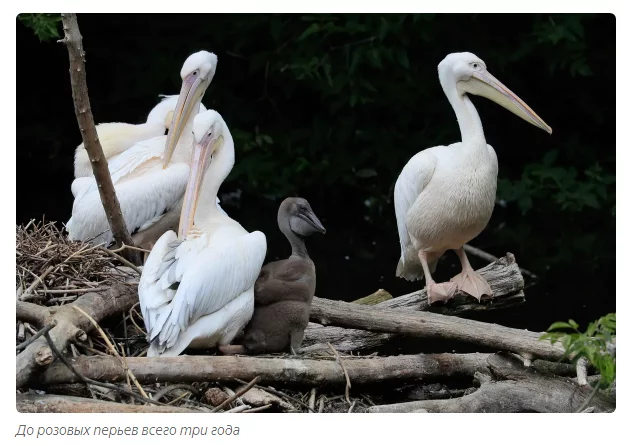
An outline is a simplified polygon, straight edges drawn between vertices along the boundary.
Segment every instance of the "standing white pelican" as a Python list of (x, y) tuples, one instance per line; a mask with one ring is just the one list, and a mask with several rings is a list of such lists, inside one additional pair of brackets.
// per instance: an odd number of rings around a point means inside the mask
[[(155, 137), (164, 135), (171, 123), (173, 112), (178, 102), (178, 94), (164, 97), (150, 112), (145, 123), (139, 124), (134, 124), (117, 122), (103, 123), (96, 125), (96, 129), (106, 161), (109, 161), (137, 143)], [(76, 149), (74, 161), (74, 174), (76, 178), (94, 176), (88, 155), (83, 142)], [(200, 112), (206, 111), (205, 105), (200, 104)]]
[[(201, 103), (201, 99), (214, 76), (218, 57), (211, 52), (201, 51), (188, 57), (181, 71), (183, 83), (168, 134), (140, 142), (111, 160), (109, 169), (127, 229), (134, 236), (138, 232), (152, 235), (150, 239), (135, 237), (137, 246), (155, 241), (159, 235), (151, 229), (157, 225), (165, 230), (176, 225), (179, 218), (179, 210), (188, 179), (190, 155), (193, 147), (192, 123)], [(91, 177), (75, 179), (73, 188), (82, 187), (84, 191), (75, 198), (71, 218), (66, 225), (70, 239), (110, 244), (113, 239), (95, 180)], [(78, 182), (91, 181), (89, 186), (77, 186)]]
[(178, 234), (169, 230), (156, 243), (145, 264), (138, 288), (141, 308), (150, 344), (148, 356), (177, 356), (186, 348), (207, 348), (228, 345), (252, 317), (254, 306), (254, 287), (264, 260), (267, 247), (265, 235), (258, 231), (249, 233), (238, 223), (220, 211), (214, 202), (220, 186), (234, 166), (234, 144), (228, 128), (217, 111), (210, 110), (195, 117), (194, 134), (196, 145), (193, 152), (190, 175), (181, 215)]
[[(411, 281), (425, 278), (429, 302), (446, 301), (459, 289), (479, 300), (483, 297), (491, 298), (492, 292), (487, 282), (473, 270), (462, 246), (473, 239), (486, 227), (493, 210), (497, 186), (498, 161), (494, 149), (486, 143), (480, 118), (467, 93), (479, 95), (492, 100), (528, 122), (552, 134), (552, 130), (532, 109), (487, 71), (485, 63), (472, 53), (450, 53), (438, 66), (439, 79), (445, 93), (455, 112), (460, 128), (462, 141), (448, 146), (437, 146), (422, 151), (413, 156), (403, 169), (396, 183), (394, 192), (395, 210), (402, 254), (395, 275)], [(449, 249), (453, 249), (461, 261), (462, 271), (449, 282), (436, 283), (432, 278), (438, 259)]]

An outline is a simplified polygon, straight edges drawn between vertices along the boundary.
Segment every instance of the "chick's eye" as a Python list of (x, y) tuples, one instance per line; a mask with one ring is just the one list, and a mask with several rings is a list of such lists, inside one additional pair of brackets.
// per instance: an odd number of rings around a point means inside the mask
[(472, 64), (473, 68), (476, 68), (474, 69), (478, 68), (478, 64), (477, 63), (474, 63)]
[(198, 75), (197, 74), (197, 71), (193, 71), (192, 74), (194, 76)]

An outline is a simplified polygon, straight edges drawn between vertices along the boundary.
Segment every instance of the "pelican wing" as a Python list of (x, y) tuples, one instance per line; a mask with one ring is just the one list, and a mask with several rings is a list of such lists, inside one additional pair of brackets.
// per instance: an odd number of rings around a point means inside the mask
[[(166, 212), (179, 203), (184, 193), (189, 173), (188, 165), (181, 163), (170, 164), (165, 170), (161, 168), (161, 158), (163, 151), (163, 137), (158, 137), (138, 144), (113, 159), (109, 164), (109, 168), (127, 230), (132, 233), (145, 229), (155, 222)], [(70, 238), (76, 240), (94, 239), (95, 243), (109, 243), (113, 240), (95, 179), (91, 177), (89, 185), (83, 177), (74, 181), (72, 189), (76, 195), (73, 206), (72, 217), (66, 225)]]
[(396, 182), (394, 190), (394, 199), (395, 211), (401, 247), (401, 262), (405, 261), (407, 252), (411, 242), (407, 226), (407, 215), (409, 210), (416, 200), (418, 196), (424, 189), (430, 181), (434, 173), (438, 159), (429, 150), (425, 150), (414, 155), (404, 167)]
[(160, 238), (149, 257), (140, 281), (140, 302), (143, 307), (145, 321), (151, 342), (158, 342), (160, 351), (174, 345), (180, 333), (201, 317), (218, 311), (238, 296), (253, 287), (258, 276), (266, 253), (266, 240), (264, 234), (258, 231), (234, 237), (222, 230), (212, 235), (205, 234), (197, 239), (181, 242), (176, 241), (174, 233), (170, 232)]
[[(108, 164), (110, 174), (114, 185), (120, 182), (129, 174), (138, 175), (152, 166), (150, 164), (162, 158), (166, 136), (159, 136), (144, 141), (138, 142), (129, 149), (111, 159)], [(91, 186), (86, 192), (97, 191), (97, 185), (94, 179), (92, 179)], [(142, 169), (145, 164), (147, 169)]]
[[(136, 144), (155, 137), (163, 137), (164, 127), (161, 125), (139, 124), (118, 123), (102, 123), (97, 125), (96, 129), (105, 158), (109, 160), (131, 148)], [(87, 177), (91, 177), (93, 174), (88, 154), (82, 142), (76, 149), (74, 162), (75, 178)]]

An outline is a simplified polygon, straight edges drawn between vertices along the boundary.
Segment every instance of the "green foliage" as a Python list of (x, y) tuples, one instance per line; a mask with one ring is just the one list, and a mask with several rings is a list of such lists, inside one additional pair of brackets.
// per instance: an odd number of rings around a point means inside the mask
[(571, 319), (567, 322), (555, 322), (549, 327), (548, 332), (540, 336), (540, 340), (547, 339), (553, 344), (560, 342), (565, 350), (565, 356), (573, 356), (574, 363), (580, 358), (586, 358), (601, 374), (600, 386), (603, 390), (614, 382), (616, 375), (616, 358), (615, 351), (608, 351), (608, 343), (615, 343), (616, 329), (616, 313), (611, 313), (589, 324), (586, 331), (582, 334), (578, 329), (578, 324)]
[(551, 150), (544, 155), (541, 163), (530, 163), (525, 166), (520, 180), (513, 180), (506, 178), (499, 179), (498, 192), (500, 199), (515, 202), (523, 215), (533, 209), (535, 204), (545, 208), (556, 206), (560, 211), (579, 212), (586, 208), (597, 209), (608, 209), (613, 217), (615, 210), (615, 175), (602, 168), (600, 164), (596, 163), (587, 168), (581, 173), (573, 166), (567, 167), (556, 165), (558, 150)]
[(59, 39), (61, 35), (60, 32), (59, 25), (61, 22), (61, 18), (60, 14), (42, 13), (27, 13), (18, 15), (18, 19), (31, 29), (41, 42), (47, 42), (54, 39)]

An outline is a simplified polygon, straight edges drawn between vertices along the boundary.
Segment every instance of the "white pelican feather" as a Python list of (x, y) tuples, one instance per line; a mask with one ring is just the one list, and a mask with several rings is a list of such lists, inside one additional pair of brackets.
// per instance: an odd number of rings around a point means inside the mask
[(210, 348), (219, 345), (228, 345), (252, 317), (254, 305), (254, 287), (264, 260), (267, 246), (264, 234), (258, 231), (249, 233), (238, 223), (220, 211), (214, 201), (220, 186), (234, 165), (234, 145), (228, 128), (217, 112), (210, 110), (195, 117), (194, 135), (198, 143), (194, 150), (190, 175), (179, 224), (179, 236), (173, 231), (168, 231), (157, 241), (145, 264), (139, 286), (140, 305), (150, 344), (148, 356), (177, 356), (186, 348)]

